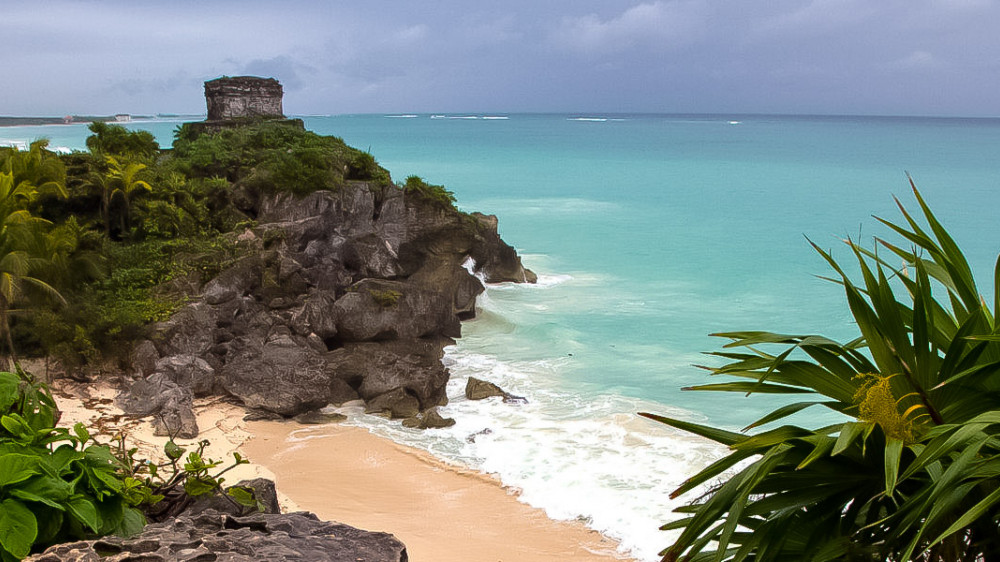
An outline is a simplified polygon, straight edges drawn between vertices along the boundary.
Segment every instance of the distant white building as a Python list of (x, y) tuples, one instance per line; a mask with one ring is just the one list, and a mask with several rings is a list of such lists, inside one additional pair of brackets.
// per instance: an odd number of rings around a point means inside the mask
[(119, 123), (124, 123), (131, 122), (132, 119), (130, 114), (116, 114), (115, 117), (115, 121)]

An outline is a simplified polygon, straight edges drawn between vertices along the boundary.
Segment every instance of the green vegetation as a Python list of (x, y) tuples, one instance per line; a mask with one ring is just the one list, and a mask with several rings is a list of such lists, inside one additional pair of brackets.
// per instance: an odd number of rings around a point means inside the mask
[(218, 132), (198, 134), (199, 126), (187, 123), (178, 127), (174, 149), (175, 169), (190, 177), (222, 177), (233, 183), (241, 183), (269, 191), (284, 191), (300, 194), (308, 193), (321, 189), (337, 190), (347, 180), (370, 180), (383, 185), (390, 183), (388, 172), (379, 167), (371, 155), (348, 146), (339, 138), (319, 135), (284, 123), (263, 122), (257, 125), (225, 129)]
[(112, 453), (110, 447), (95, 443), (81, 423), (71, 430), (55, 427), (57, 412), (51, 396), (44, 386), (33, 382), (26, 374), (0, 372), (0, 525), (0, 559), (5, 561), (22, 559), (34, 549), (40, 549), (55, 543), (113, 533), (127, 536), (140, 531), (145, 523), (144, 514), (126, 497), (129, 484), (122, 474), (123, 465)]
[(454, 210), (456, 199), (453, 193), (440, 185), (427, 184), (423, 179), (414, 175), (407, 177), (405, 182), (400, 185), (404, 193), (416, 195), (442, 208)]
[[(348, 147), (340, 139), (320, 136), (287, 123), (249, 122), (243, 126), (212, 132), (190, 125), (179, 126), (173, 150), (161, 150), (151, 134), (104, 123), (92, 123), (86, 151), (60, 156), (48, 150), (46, 140), (33, 143), (27, 151), (0, 147), (0, 369), (13, 368), (17, 374), (0, 371), (0, 561), (17, 560), (54, 542), (139, 531), (146, 520), (173, 516), (196, 496), (222, 491), (223, 473), (245, 461), (238, 456), (229, 468), (203, 456), (205, 441), (189, 452), (169, 441), (161, 466), (134, 459), (135, 449), (98, 443), (81, 424), (71, 429), (57, 427), (58, 414), (48, 388), (18, 368), (17, 354), (57, 359), (69, 374), (89, 375), (117, 360), (126, 360), (133, 342), (148, 335), (149, 324), (169, 317), (201, 285), (251, 251), (237, 245), (237, 236), (255, 224), (255, 199), (263, 193), (287, 192), (300, 195), (322, 189), (336, 190), (352, 179), (368, 181), (380, 198), (394, 188), (453, 209), (453, 194), (414, 177), (397, 187), (371, 154)], [(230, 488), (225, 495), (240, 506), (260, 507), (250, 491)], [(371, 291), (371, 296), (381, 307), (394, 307), (402, 296), (398, 291)], [(281, 230), (260, 232), (265, 251), (282, 242)]]
[(212, 132), (190, 123), (177, 128), (173, 150), (162, 151), (151, 134), (105, 123), (92, 123), (86, 151), (60, 156), (48, 151), (44, 140), (33, 144), (28, 151), (0, 147), (0, 360), (16, 358), (15, 348), (26, 355), (56, 358), (70, 372), (92, 368), (127, 353), (131, 342), (143, 337), (149, 323), (165, 319), (187, 300), (187, 289), (208, 280), (238, 258), (234, 231), (250, 225), (255, 217), (247, 214), (246, 201), (262, 193), (285, 192), (304, 194), (320, 189), (336, 190), (349, 180), (364, 180), (383, 190), (393, 185), (388, 174), (370, 154), (347, 146), (339, 138), (319, 136), (287, 122), (248, 122), (242, 126)]
[[(673, 495), (708, 489), (690, 505), (678, 510), (684, 517), (663, 527), (682, 531), (675, 543), (661, 553), (666, 561), (911, 561), (939, 562), (993, 560), (1000, 551), (1000, 309), (1000, 274), (987, 301), (979, 295), (967, 260), (914, 188), (926, 227), (900, 205), (906, 224), (881, 221), (906, 242), (878, 241), (873, 251), (847, 240), (859, 268), (861, 280), (857, 285), (829, 252), (816, 248), (836, 273), (835, 281), (843, 286), (860, 334), (850, 342), (838, 342), (819, 335), (789, 335), (758, 331), (714, 334), (732, 341), (714, 355), (728, 362), (710, 370), (713, 376), (735, 377), (734, 381), (698, 386), (692, 390), (795, 395), (803, 400), (778, 408), (745, 429), (757, 428), (819, 404), (847, 417), (846, 421), (813, 430), (789, 424), (749, 435), (650, 414), (642, 415), (726, 445), (732, 452), (685, 482)], [(902, 258), (902, 269), (889, 265)]]
[(234, 463), (215, 474), (208, 472), (222, 463), (203, 458), (204, 441), (180, 463), (186, 451), (169, 440), (165, 448), (166, 461), (159, 465), (133, 458), (136, 449), (126, 449), (123, 437), (115, 447), (97, 442), (81, 423), (71, 429), (56, 427), (58, 412), (48, 388), (21, 371), (17, 373), (0, 372), (0, 561), (19, 560), (52, 544), (112, 534), (130, 536), (141, 531), (147, 519), (158, 520), (175, 513), (197, 496), (221, 493), (236, 504), (261, 509), (251, 490), (235, 487), (223, 491), (223, 473), (247, 461), (236, 454)]

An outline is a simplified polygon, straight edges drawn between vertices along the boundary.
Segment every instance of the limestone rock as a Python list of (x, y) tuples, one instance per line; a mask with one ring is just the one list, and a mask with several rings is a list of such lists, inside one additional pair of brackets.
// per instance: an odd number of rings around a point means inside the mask
[(420, 338), (434, 335), (455, 336), (461, 335), (457, 317), (453, 317), (448, 301), (439, 294), (417, 288), (411, 284), (397, 281), (373, 279), (365, 279), (350, 287), (348, 292), (334, 303), (334, 313), (337, 319), (337, 334), (342, 341), (379, 341)]
[(199, 561), (254, 562), (265, 560), (272, 562), (299, 561), (322, 562), (408, 562), (406, 547), (391, 534), (364, 531), (343, 524), (320, 521), (314, 514), (303, 512), (284, 514), (257, 514), (241, 517), (206, 511), (196, 515), (182, 515), (169, 521), (148, 525), (140, 535), (129, 539), (111, 536), (95, 540), (57, 545), (26, 559), (35, 562), (118, 562), (142, 560), (146, 562)]
[(312, 425), (318, 425), (334, 423), (338, 423), (346, 420), (348, 416), (338, 413), (325, 413), (319, 410), (315, 410), (303, 413), (296, 416), (292, 419), (301, 424)]
[(326, 359), (329, 372), (335, 377), (347, 382), (366, 402), (395, 389), (406, 388), (419, 402), (420, 410), (446, 403), (445, 388), (449, 374), (441, 362), (443, 346), (452, 340), (432, 340), (414, 339), (382, 342), (348, 343), (341, 348), (327, 354)]
[(198, 357), (190, 355), (176, 355), (169, 357), (165, 357), (156, 362), (155, 371), (164, 375), (179, 386), (189, 388), (195, 396), (207, 396), (213, 392), (215, 384), (215, 370), (204, 360)]
[(179, 386), (175, 386), (162, 395), (163, 403), (153, 421), (154, 435), (177, 437), (187, 439), (192, 439), (198, 437), (199, 431), (196, 418), (193, 412), (193, 399), (190, 389)]
[(255, 255), (251, 255), (239, 261), (205, 284), (202, 293), (206, 302), (213, 305), (222, 303), (248, 294), (259, 287), (261, 279), (260, 272), (262, 265), (260, 257)]
[(220, 377), (221, 385), (227, 392), (243, 401), (247, 407), (265, 409), (286, 416), (290, 416), (323, 407), (328, 403), (329, 387), (329, 376), (326, 372), (324, 362), (319, 354), (308, 346), (298, 345), (291, 337), (285, 336), (265, 342), (253, 337), (242, 337), (233, 341)]
[(490, 382), (481, 380), (474, 377), (469, 377), (465, 391), (466, 398), (470, 400), (480, 400), (496, 396), (502, 397), (504, 403), (527, 403), (527, 399), (522, 397), (511, 394)]
[(217, 316), (212, 307), (204, 303), (195, 303), (184, 307), (167, 320), (153, 326), (155, 334), (153, 341), (161, 357), (175, 355), (191, 355), (203, 357), (214, 345), (213, 332), (217, 325)]
[(335, 376), (330, 378), (329, 397), (329, 402), (334, 405), (340, 405), (355, 400), (359, 399), (359, 395), (357, 391), (342, 379)]
[[(225, 514), (237, 516), (246, 516), (257, 512), (256, 508), (241, 505), (217, 493), (213, 495), (196, 497), (183, 511), (183, 515), (192, 516), (210, 510)], [(250, 480), (244, 480), (237, 483), (235, 487), (248, 488), (253, 491), (254, 497), (263, 507), (263, 513), (281, 513), (274, 481), (264, 478), (257, 478)]]
[(151, 375), (155, 371), (156, 363), (159, 360), (160, 356), (156, 349), (155, 345), (149, 340), (141, 340), (135, 347), (132, 353), (132, 365), (135, 370), (144, 377)]
[[(319, 191), (302, 196), (269, 192), (250, 183), (238, 182), (227, 196), (227, 205), (255, 220), (257, 226), (240, 234), (237, 244), (243, 256), (203, 286), (201, 295), (168, 320), (156, 325), (144, 365), (152, 358), (184, 357), (188, 366), (162, 364), (166, 377), (200, 396), (210, 391), (241, 398), (248, 408), (266, 410), (287, 418), (333, 403), (361, 398), (367, 402), (399, 390), (416, 400), (421, 411), (446, 403), (445, 386), (450, 375), (441, 363), (441, 346), (460, 336), (462, 320), (474, 317), (476, 298), (485, 288), (464, 266), (471, 257), (477, 275), (491, 282), (533, 281), (514, 250), (499, 238), (495, 216), (463, 214), (391, 185), (349, 180), (337, 191)], [(136, 357), (135, 368), (148, 370)]]
[(451, 418), (445, 418), (440, 415), (435, 407), (428, 410), (414, 417), (407, 418), (403, 420), (402, 425), (406, 427), (422, 429), (431, 429), (446, 428), (455, 425), (456, 421)]
[(503, 397), (508, 394), (496, 385), (490, 382), (481, 380), (474, 377), (469, 377), (465, 391), (466, 398), (470, 400), (481, 400), (487, 398), (496, 396)]
[(170, 435), (186, 438), (195, 438), (199, 432), (196, 419), (193, 412), (193, 396), (190, 389), (178, 385), (162, 373), (156, 373), (148, 378), (135, 381), (129, 388), (119, 394), (116, 400), (119, 407), (128, 415), (141, 416), (154, 416), (154, 431), (156, 435)]
[(391, 418), (410, 418), (416, 416), (419, 411), (419, 400), (402, 388), (398, 388), (389, 392), (375, 397), (367, 402), (365, 411), (368, 413), (388, 413)]

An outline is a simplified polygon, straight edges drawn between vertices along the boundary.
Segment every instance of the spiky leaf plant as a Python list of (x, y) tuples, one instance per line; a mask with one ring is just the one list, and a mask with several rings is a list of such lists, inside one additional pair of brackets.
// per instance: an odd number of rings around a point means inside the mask
[[(905, 241), (897, 244), (877, 238), (874, 251), (847, 240), (859, 268), (860, 281), (854, 282), (830, 253), (812, 244), (835, 271), (861, 335), (846, 343), (815, 335), (788, 335), (765, 332), (737, 332), (714, 334), (732, 341), (713, 354), (728, 362), (710, 372), (734, 381), (696, 386), (691, 390), (789, 394), (801, 399), (772, 411), (746, 428), (750, 430), (819, 405), (848, 416), (845, 421), (817, 429), (786, 425), (753, 434), (732, 432), (648, 413), (644, 416), (727, 445), (732, 452), (683, 483), (672, 495), (708, 488), (707, 493), (679, 510), (685, 517), (662, 527), (682, 531), (673, 545), (662, 551), (663, 561), (918, 561), (935, 562), (1000, 560), (1000, 329), (996, 316), (1000, 306), (1000, 275), (996, 275), (991, 302), (981, 297), (965, 257), (913, 186), (926, 226), (898, 203), (906, 224), (878, 219)], [(906, 266), (892, 267), (901, 258)]]

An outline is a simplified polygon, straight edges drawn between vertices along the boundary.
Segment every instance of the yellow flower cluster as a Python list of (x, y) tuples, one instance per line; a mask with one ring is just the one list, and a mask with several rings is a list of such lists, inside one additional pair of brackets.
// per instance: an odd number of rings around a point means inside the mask
[(887, 437), (900, 439), (906, 443), (911, 443), (914, 439), (914, 422), (900, 413), (897, 400), (892, 391), (890, 384), (891, 376), (884, 376), (872, 373), (859, 374), (856, 378), (863, 382), (854, 395), (854, 400), (859, 410), (858, 416), (860, 420), (877, 423), (882, 429)]

